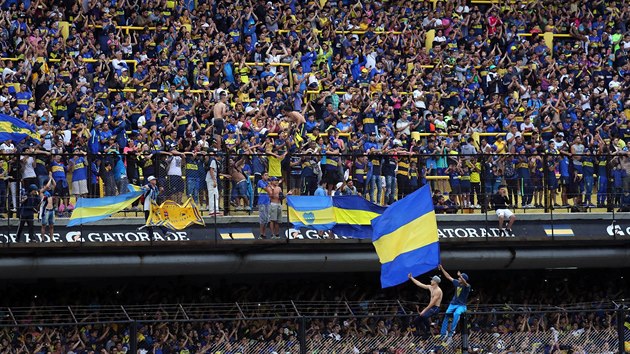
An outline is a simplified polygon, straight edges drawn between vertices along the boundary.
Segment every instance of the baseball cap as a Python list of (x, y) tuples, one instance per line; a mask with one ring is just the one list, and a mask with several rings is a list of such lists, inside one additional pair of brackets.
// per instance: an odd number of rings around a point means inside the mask
[(156, 179), (154, 176), (150, 176), (147, 178), (147, 182), (148, 180), (149, 182)]
[(278, 181), (278, 178), (274, 176), (273, 176), (268, 180), (273, 181)]
[(436, 275), (432, 277), (431, 280), (434, 281), (439, 284), (441, 282), (441, 278), (438, 276)]
[(466, 281), (468, 281), (469, 278), (467, 274), (465, 273), (461, 273), (461, 277)]
[(336, 189), (338, 189), (342, 187), (343, 183), (344, 182), (338, 182), (336, 185)]
[(38, 189), (37, 185), (33, 184), (32, 183), (29, 187), (29, 191), (34, 191), (38, 190)]

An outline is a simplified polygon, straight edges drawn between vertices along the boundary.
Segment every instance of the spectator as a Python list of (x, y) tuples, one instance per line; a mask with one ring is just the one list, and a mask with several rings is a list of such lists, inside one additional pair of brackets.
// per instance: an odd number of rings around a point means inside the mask
[(32, 242), (37, 242), (34, 231), (34, 215), (39, 203), (38, 185), (32, 184), (28, 188), (28, 193), (23, 196), (21, 200), (19, 215), (19, 225), (16, 234), (16, 242), (20, 242), (25, 227), (28, 227), (29, 240)]
[(510, 235), (512, 235), (512, 226), (516, 218), (516, 216), (508, 209), (509, 199), (507, 196), (507, 189), (505, 185), (500, 185), (498, 192), (493, 195), (492, 199), (492, 203), (498, 217), (499, 223), (499, 230), (501, 234), (504, 227), (504, 222), (507, 220), (506, 232)]
[[(362, 6), (352, 0), (340, 8), (329, 4), (301, 6), (279, 3), (248, 4), (235, 0), (230, 8), (189, 1), (164, 8), (152, 3), (103, 4), (90, 10), (78, 4), (5, 3), (0, 18), (4, 28), (0, 48), (6, 60), (1, 63), (1, 110), (27, 121), (41, 137), (40, 151), (71, 152), (85, 148), (90, 175), (89, 187), (102, 180), (107, 195), (120, 193), (124, 180), (119, 160), (103, 156), (108, 150), (134, 155), (127, 147), (147, 145), (151, 154), (170, 150), (166, 143), (183, 139), (175, 150), (185, 153), (212, 148), (222, 152), (247, 153), (241, 143), (247, 141), (254, 151), (271, 153), (267, 162), (251, 161), (254, 177), (264, 170), (282, 178), (282, 166), (290, 166), (294, 180), (301, 165), (296, 156), (312, 145), (307, 140), (321, 137), (326, 157), (314, 156), (326, 174), (330, 193), (345, 171), (343, 161), (357, 143), (369, 157), (364, 188), (357, 180), (354, 185), (372, 201), (388, 204), (394, 200), (383, 201), (383, 191), (398, 191), (393, 200), (408, 194), (405, 153), (428, 153), (425, 159), (410, 157), (409, 165), (415, 162), (420, 176), (432, 175), (435, 188), (445, 190), (447, 158), (463, 161), (475, 154), (518, 153), (514, 175), (499, 163), (513, 205), (528, 207), (543, 205), (543, 182), (539, 166), (548, 160), (528, 158), (543, 153), (553, 139), (559, 152), (569, 145), (569, 160), (582, 176), (581, 150), (586, 148), (597, 162), (608, 152), (624, 151), (627, 139), (628, 41), (626, 7), (619, 0), (603, 6), (586, 2), (567, 4), (543, 3), (544, 16), (531, 5), (507, 4), (499, 7), (479, 4), (428, 7), (421, 4), (399, 9), (392, 3)], [(467, 167), (471, 178), (472, 206), (486, 207), (490, 173), (474, 164)], [(565, 204), (570, 169), (560, 160), (560, 193)], [(45, 178), (44, 163), (18, 171), (18, 177)], [(395, 182), (386, 176), (385, 155), (398, 155)], [(579, 205), (592, 206), (586, 195), (591, 177), (579, 181)], [(127, 181), (137, 180), (133, 157), (122, 157)], [(330, 140), (330, 128), (357, 135), (355, 144), (343, 133)], [(555, 38), (549, 48), (542, 32), (570, 34)], [(141, 176), (155, 175), (167, 188), (157, 165)], [(428, 138), (420, 133), (448, 133), (443, 139)], [(141, 26), (142, 30), (120, 29), (125, 25)], [(70, 23), (67, 40), (61, 25)], [(434, 41), (427, 41), (429, 29), (435, 31)], [(268, 148), (252, 148), (269, 140)], [(298, 185), (284, 176), (290, 187)], [(338, 173), (330, 174), (336, 161)], [(112, 180), (107, 161), (115, 172)], [(475, 162), (485, 167), (485, 158)]]

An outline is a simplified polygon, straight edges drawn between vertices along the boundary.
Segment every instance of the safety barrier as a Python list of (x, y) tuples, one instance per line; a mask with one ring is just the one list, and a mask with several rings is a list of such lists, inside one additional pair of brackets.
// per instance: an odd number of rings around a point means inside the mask
[[(311, 308), (296, 301), (278, 302), (207, 304), (171, 304), (132, 306), (73, 306), (17, 308), (1, 308), (4, 315), (0, 325), (16, 334), (16, 341), (9, 341), (4, 349), (15, 350), (30, 344), (25, 341), (36, 328), (45, 334), (33, 344), (38, 350), (65, 345), (74, 350), (82, 350), (87, 346), (116, 348), (120, 352), (133, 352), (171, 347), (195, 348), (204, 352), (271, 352), (305, 354), (342, 352), (369, 353), (384, 349), (391, 353), (427, 352), (456, 353), (534, 352), (570, 350), (579, 352), (624, 353), (629, 345), (625, 325), (629, 322), (624, 307), (601, 303), (597, 308), (553, 309), (537, 309), (525, 304), (517, 310), (504, 310), (500, 306), (489, 311), (471, 309), (455, 316), (443, 313), (424, 320), (420, 318), (414, 304), (397, 301), (331, 302), (313, 304)], [(66, 337), (66, 343), (59, 342), (56, 337)]]

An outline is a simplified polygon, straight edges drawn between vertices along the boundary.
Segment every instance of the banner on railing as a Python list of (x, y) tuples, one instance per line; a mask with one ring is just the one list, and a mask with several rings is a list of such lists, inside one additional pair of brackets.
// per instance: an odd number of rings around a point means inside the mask
[[(537, 220), (520, 220), (514, 226), (510, 235), (503, 230), (499, 230), (496, 221), (438, 221), (438, 235), (441, 243), (448, 244), (471, 243), (485, 243), (526, 242), (538, 243), (559, 242), (570, 242), (588, 240), (606, 241), (611, 240), (630, 240), (630, 220), (621, 219), (616, 221), (599, 219), (587, 220), (574, 219), (554, 222)], [(75, 243), (80, 242), (113, 243), (148, 242), (152, 240), (146, 229), (138, 230), (143, 224), (138, 223), (134, 225), (103, 225), (95, 224), (69, 228), (61, 225), (55, 225), (55, 233), (52, 238), (47, 235), (42, 238), (38, 232), (35, 240), (56, 243)], [(215, 241), (228, 242), (235, 240), (256, 240), (259, 228), (258, 222), (234, 222), (230, 223), (208, 224), (204, 227), (197, 225), (166, 235), (154, 230), (153, 240), (157, 242)], [(342, 233), (331, 231), (319, 231), (305, 228), (297, 229), (284, 224), (281, 228), (281, 234), (291, 242), (300, 242), (325, 238), (341, 240), (345, 243), (368, 243), (368, 240), (351, 239)], [(0, 225), (0, 243), (14, 242), (18, 224), (13, 223)]]
[(159, 205), (155, 203), (152, 203), (149, 217), (146, 223), (147, 226), (163, 226), (172, 230), (182, 230), (194, 224), (200, 225), (204, 226), (204, 222), (200, 212), (196, 204), (192, 198), (190, 198), (182, 205), (172, 200), (168, 200)]

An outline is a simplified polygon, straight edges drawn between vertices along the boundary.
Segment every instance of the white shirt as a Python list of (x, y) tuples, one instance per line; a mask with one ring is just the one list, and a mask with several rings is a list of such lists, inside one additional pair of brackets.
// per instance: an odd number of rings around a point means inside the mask
[(531, 123), (527, 124), (523, 122), (520, 126), (520, 129), (522, 132), (530, 130), (533, 131), (534, 127), (534, 124), (530, 122)]
[(369, 69), (375, 68), (376, 66), (376, 62), (377, 54), (376, 52), (372, 52), (366, 55), (366, 63), (365, 67)]
[(36, 176), (36, 172), (35, 174), (33, 163), (34, 163), (34, 159), (31, 155), (26, 157), (21, 158), (26, 161), (23, 168), (22, 177), (23, 179), (30, 178), (35, 178)]
[[(279, 55), (273, 55), (269, 54), (267, 62), (270, 63), (280, 63), (281, 56)], [(270, 68), (270, 72), (271, 72), (275, 75), (277, 71), (277, 67), (273, 65)]]
[[(52, 131), (47, 131), (41, 128), (38, 132), (39, 135), (42, 136), (43, 141), (43, 145), (42, 146), (46, 151), (50, 151), (52, 148), (52, 144), (53, 136)], [(42, 135), (47, 134), (44, 136)]]
[(214, 180), (218, 179), (217, 178), (217, 167), (216, 160), (212, 159), (210, 163), (210, 168), (207, 172), (206, 177), (206, 182), (210, 188), (214, 188), (218, 186), (214, 185)]
[(2, 142), (4, 143), (0, 144), (0, 151), (5, 154), (14, 152), (15, 147), (12, 143)]
[(122, 60), (117, 59), (113, 59), (111, 62), (114, 69), (117, 70), (122, 70), (123, 68), (127, 68), (126, 63)]
[(455, 9), (456, 13), (462, 14), (460, 13), (462, 13), (466, 14), (470, 12), (470, 8), (466, 5), (460, 5)]
[(396, 129), (398, 132), (398, 129), (404, 129), (400, 131), (400, 132), (407, 135), (408, 136), (410, 136), (410, 131), (409, 126), (410, 128), (411, 122), (407, 120), (405, 120), (399, 119), (396, 123)]
[(182, 167), (181, 169), (182, 162), (182, 158), (179, 156), (172, 156), (169, 158), (169, 162), (168, 171), (167, 175), (172, 176), (182, 176)]

